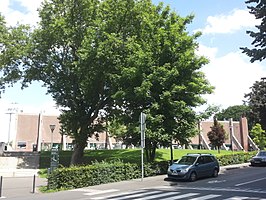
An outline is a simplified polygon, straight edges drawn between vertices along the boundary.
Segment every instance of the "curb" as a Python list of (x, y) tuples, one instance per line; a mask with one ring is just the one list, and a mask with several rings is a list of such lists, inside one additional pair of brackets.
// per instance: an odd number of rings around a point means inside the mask
[(250, 163), (243, 163), (241, 164), (236, 164), (232, 165), (222, 166), (220, 167), (220, 171), (224, 171), (229, 170), (242, 168), (250, 166)]

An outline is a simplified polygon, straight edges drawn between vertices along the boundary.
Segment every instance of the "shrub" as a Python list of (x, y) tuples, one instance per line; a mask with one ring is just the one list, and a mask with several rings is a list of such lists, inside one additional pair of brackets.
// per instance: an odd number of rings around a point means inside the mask
[[(71, 189), (85, 187), (107, 183), (134, 179), (141, 178), (141, 165), (134, 163), (125, 163), (119, 160), (114, 161), (102, 161), (100, 162), (96, 161), (89, 165), (77, 166), (66, 167), (62, 167), (55, 169), (52, 173), (48, 175), (48, 190), (58, 190)], [(243, 163), (248, 162), (257, 152), (233, 152), (232, 154), (220, 155), (216, 155), (217, 159), (221, 166)], [(161, 162), (145, 163), (144, 168), (144, 177), (154, 176), (160, 174), (166, 174), (171, 161), (159, 161)]]
[[(137, 164), (127, 163), (123, 163), (119, 161), (110, 162), (106, 162), (102, 161), (103, 162), (96, 162), (91, 165), (81, 166), (74, 166), (67, 168), (59, 168), (53, 171), (48, 177), (48, 188), (53, 190), (57, 189), (57, 190), (78, 188), (107, 183), (133, 179), (140, 178), (141, 174), (141, 169)], [(144, 167), (148, 170), (145, 171), (145, 176), (150, 176), (155, 174), (154, 170), (148, 167)]]
[(217, 159), (222, 167), (223, 166), (234, 164), (237, 164), (249, 162), (252, 156), (253, 156), (257, 153), (255, 152), (238, 152), (234, 153), (226, 155), (220, 155), (222, 156), (216, 155)]

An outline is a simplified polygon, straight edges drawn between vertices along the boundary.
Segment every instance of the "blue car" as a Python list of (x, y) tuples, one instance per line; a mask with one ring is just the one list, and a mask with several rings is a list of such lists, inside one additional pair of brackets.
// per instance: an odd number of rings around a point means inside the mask
[(217, 177), (220, 169), (219, 163), (218, 162), (214, 155), (210, 154), (188, 154), (184, 156), (181, 159), (169, 166), (167, 173), (168, 178), (173, 179), (185, 180), (194, 181), (198, 179), (198, 178), (209, 177)]

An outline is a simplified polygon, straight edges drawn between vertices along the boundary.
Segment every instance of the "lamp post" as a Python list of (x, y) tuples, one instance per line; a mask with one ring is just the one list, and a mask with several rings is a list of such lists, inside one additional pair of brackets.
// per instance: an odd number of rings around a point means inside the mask
[(50, 125), (51, 135), (51, 151), (53, 147), (53, 132), (55, 128), (56, 125), (52, 124)]

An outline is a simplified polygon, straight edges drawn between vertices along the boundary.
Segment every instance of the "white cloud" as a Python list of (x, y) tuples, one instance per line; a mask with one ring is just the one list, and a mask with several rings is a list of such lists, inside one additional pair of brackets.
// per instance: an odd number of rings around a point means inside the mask
[[(1, 5), (0, 10), (1, 14), (5, 16), (5, 19), (8, 25), (14, 26), (18, 23), (28, 24), (33, 25), (35, 25), (39, 20), (37, 9), (40, 7), (41, 3), (44, 0), (33, 0), (35, 1), (29, 0), (15, 0), (17, 1), (11, 0), (1, 0)], [(22, 11), (15, 10), (15, 8), (11, 7), (12, 4), (10, 3), (14, 2), (15, 4), (19, 4), (26, 9), (24, 9), (22, 13)]]
[(208, 104), (220, 105), (224, 108), (235, 105), (239, 105), (243, 104), (244, 94), (250, 92), (250, 88), (255, 82), (260, 80), (260, 78), (266, 76), (266, 71), (263, 67), (262, 63), (250, 63), (248, 58), (240, 52), (232, 52), (225, 55), (226, 56), (218, 57), (213, 56), (217, 50), (213, 48), (209, 48), (202, 45), (206, 51), (200, 52), (200, 54), (207, 56), (211, 51), (210, 63), (202, 68), (202, 70), (205, 74), (210, 83), (215, 87), (214, 94), (204, 96), (208, 100)]
[(217, 53), (218, 49), (214, 47), (208, 47), (201, 44), (199, 44), (199, 49), (198, 47), (197, 53), (198, 55), (207, 57), (209, 59), (214, 59)]
[(232, 33), (237, 31), (243, 28), (252, 27), (252, 29), (255, 25), (260, 23), (259, 20), (256, 20), (254, 15), (250, 14), (248, 10), (246, 10), (234, 9), (229, 15), (225, 15), (209, 16), (207, 19), (207, 24), (204, 29), (199, 29), (203, 34), (220, 33)]

